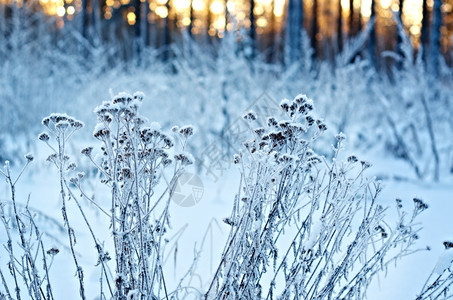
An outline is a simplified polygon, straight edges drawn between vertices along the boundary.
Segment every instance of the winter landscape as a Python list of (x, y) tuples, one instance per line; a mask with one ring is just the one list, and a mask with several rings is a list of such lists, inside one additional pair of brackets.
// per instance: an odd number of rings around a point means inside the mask
[(0, 289), (0, 299), (402, 299), (450, 299), (453, 295), (453, 0), (51, 0), (0, 0)]

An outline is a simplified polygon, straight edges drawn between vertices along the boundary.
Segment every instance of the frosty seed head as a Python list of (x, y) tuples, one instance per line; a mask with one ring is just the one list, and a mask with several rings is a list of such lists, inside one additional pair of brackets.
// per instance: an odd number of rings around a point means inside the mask
[(348, 162), (350, 163), (354, 163), (358, 161), (358, 158), (354, 155), (350, 155), (347, 159)]
[(44, 126), (48, 127), (50, 123), (50, 117), (45, 117), (44, 119), (43, 117), (42, 123)]
[(141, 102), (144, 99), (145, 95), (143, 92), (139, 91), (135, 92), (133, 95), (134, 99), (135, 99)]
[(52, 249), (47, 250), (47, 252), (46, 253), (51, 256), (54, 256), (60, 252), (60, 250), (58, 248), (54, 247), (50, 248)]
[(308, 127), (309, 126), (312, 126), (313, 125), (315, 121), (313, 117), (309, 115), (305, 118), (307, 122)]
[(428, 205), (421, 200), (422, 199), (417, 198), (413, 198), (413, 200), (416, 210), (420, 212), (428, 208)]
[(306, 102), (308, 98), (306, 97), (308, 96), (300, 94), (296, 96), (293, 101), (299, 105), (300, 105)]
[(98, 126), (96, 126), (94, 132), (93, 131), (93, 136), (98, 139), (102, 139), (110, 134), (110, 131), (106, 128), (101, 125), (103, 124), (98, 124)]
[(345, 134), (344, 134), (341, 132), (335, 136), (335, 137), (338, 142), (341, 142), (345, 140), (346, 138)]
[(255, 121), (257, 118), (257, 116), (255, 112), (251, 111), (247, 112), (247, 113), (243, 115), (243, 119), (247, 121)]
[(182, 166), (185, 166), (193, 164), (194, 160), (192, 156), (193, 155), (191, 155), (187, 153), (179, 153), (174, 156), (175, 160), (180, 162)]
[(67, 167), (67, 170), (70, 171), (72, 171), (76, 169), (77, 165), (73, 162), (74, 163), (70, 163)]
[(185, 137), (187, 138), (188, 137), (192, 136), (194, 132), (193, 127), (191, 125), (187, 125), (185, 126), (184, 126), (179, 129), (179, 133)]
[(44, 142), (46, 142), (50, 140), (50, 137), (48, 133), (44, 132), (38, 135), (38, 139)]
[(63, 131), (66, 130), (69, 126), (70, 125), (68, 121), (60, 121), (54, 126), (58, 129)]
[(447, 249), (453, 248), (453, 242), (449, 241), (444, 241), (443, 244), (446, 250)]
[(26, 158), (27, 162), (32, 162), (34, 159), (33, 155), (30, 153), (26, 154), (24, 157)]
[(50, 162), (54, 162), (55, 163), (57, 159), (57, 154), (52, 154), (48, 156), (46, 160), (46, 161)]
[(282, 100), (280, 104), (280, 108), (285, 112), (288, 112), (289, 110), (290, 105), (290, 101), (287, 99), (283, 99), (285, 100)]
[(87, 147), (81, 150), (82, 155), (83, 154), (87, 156), (90, 156), (93, 149), (93, 147)]
[(364, 161), (359, 162), (362, 164), (362, 168), (365, 169), (370, 168), (372, 165), (370, 162)]

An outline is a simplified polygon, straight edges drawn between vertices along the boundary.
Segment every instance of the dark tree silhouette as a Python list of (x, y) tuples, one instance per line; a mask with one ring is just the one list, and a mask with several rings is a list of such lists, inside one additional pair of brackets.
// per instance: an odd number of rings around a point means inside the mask
[(318, 0), (313, 0), (312, 13), (312, 17), (311, 36), (311, 46), (313, 50), (313, 54), (315, 58), (317, 55), (317, 35), (319, 31), (318, 24)]
[(434, 75), (439, 75), (439, 61), (441, 53), (440, 48), (441, 36), (442, 14), (441, 8), (442, 4), (442, 0), (434, 0), (433, 13), (433, 19), (431, 39), (431, 61), (432, 71)]
[(372, 0), (371, 5), (371, 11), (370, 22), (369, 26), (373, 26), (371, 28), (369, 37), (368, 42), (368, 46), (369, 58), (372, 65), (373, 66), (377, 66), (376, 63), (376, 57), (375, 53), (376, 49), (376, 6), (375, 0)]
[(427, 0), (423, 0), (422, 13), (422, 17), (421, 38), (421, 44), (423, 53), (422, 57), (425, 62), (426, 63), (428, 59), (429, 47), (429, 14), (428, 9)]
[(341, 52), (342, 52), (343, 48), (343, 18), (342, 14), (343, 10), (342, 9), (341, 0), (339, 0), (338, 3), (338, 16), (337, 33), (338, 51)]
[(289, 49), (288, 54), (291, 61), (297, 61), (301, 56), (301, 45), (302, 41), (301, 37), (303, 28), (303, 6), (301, 0), (289, 0), (288, 5), (287, 14), (287, 18), (286, 25), (287, 23), (286, 34), (286, 44)]

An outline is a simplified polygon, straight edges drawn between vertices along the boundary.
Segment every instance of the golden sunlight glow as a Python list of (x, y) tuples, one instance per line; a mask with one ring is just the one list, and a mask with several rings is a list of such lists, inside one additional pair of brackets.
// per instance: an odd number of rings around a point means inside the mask
[(267, 18), (261, 17), (257, 19), (256, 22), (257, 26), (260, 27), (266, 27), (268, 25), (268, 21), (265, 19)]
[(174, 0), (173, 3), (174, 7), (179, 11), (182, 11), (188, 9), (190, 6), (190, 0)]
[(73, 6), (69, 6), (67, 9), (67, 14), (69, 15), (73, 15), (75, 12), (75, 8)]
[(210, 11), (215, 14), (219, 14), (223, 13), (224, 9), (222, 2), (215, 0), (210, 6)]
[(392, 0), (381, 0), (380, 3), (381, 7), (385, 9), (391, 8), (390, 7), (392, 4)]
[(285, 0), (275, 0), (274, 4), (274, 8), (273, 12), (276, 17), (279, 18), (283, 16), (285, 5)]
[(155, 11), (157, 15), (161, 18), (166, 18), (168, 15), (168, 10), (167, 8), (163, 6), (158, 6), (160, 7), (157, 7)]
[(136, 21), (136, 16), (134, 12), (131, 11), (127, 13), (127, 20), (129, 25), (134, 25)]
[(371, 0), (362, 0), (361, 11), (362, 16), (366, 19), (369, 19), (371, 15)]
[[(239, 27), (250, 28), (250, 0), (104, 0), (91, 0), (102, 3), (102, 15), (107, 20), (111, 19), (116, 12), (120, 13), (128, 24), (133, 25), (137, 22), (133, 5), (135, 1), (143, 2), (149, 7), (146, 18), (151, 23), (164, 18), (169, 18), (175, 26), (180, 28), (190, 26), (193, 34), (208, 34), (212, 36), (220, 37), (224, 36), (224, 31), (234, 31)], [(393, 13), (402, 10), (403, 24), (417, 46), (421, 37), (423, 0), (404, 0), (404, 7), (400, 8), (401, 0), (376, 0), (376, 17), (378, 21), (378, 33), (386, 39), (391, 39), (393, 29), (395, 25)], [(353, 21), (356, 25), (360, 16), (363, 26), (370, 19), (372, 0), (318, 0), (318, 14), (319, 31), (316, 39), (329, 38), (337, 34), (338, 3), (341, 5), (345, 26), (345, 31), (356, 30), (358, 26), (354, 25), (355, 29), (349, 29), (349, 18), (352, 8), (356, 12), (360, 11), (360, 15), (356, 13)], [(278, 34), (284, 27), (288, 0), (255, 0), (255, 5), (253, 10), (257, 34)], [(41, 8), (44, 14), (57, 17), (55, 24), (59, 27), (63, 27), (66, 21), (71, 21), (76, 15), (82, 11), (82, 0), (0, 0), (0, 4), (10, 5), (14, 2), (19, 6), (28, 4), (35, 1)], [(443, 34), (443, 40), (446, 45), (453, 44), (452, 34), (453, 30), (453, 0), (442, 0), (442, 11), (444, 15)], [(302, 1), (304, 8), (305, 26), (309, 26), (312, 19), (313, 0), (297, 0)], [(434, 0), (427, 0), (428, 8), (432, 13)], [(94, 10), (90, 5), (88, 9)], [(350, 7), (352, 1), (353, 7)]]
[(193, 9), (197, 11), (201, 11), (203, 10), (205, 6), (203, 0), (193, 0), (192, 5)]
[(64, 7), (63, 6), (59, 6), (56, 10), (56, 12), (59, 17), (63, 17), (65, 15), (65, 11), (66, 12)]

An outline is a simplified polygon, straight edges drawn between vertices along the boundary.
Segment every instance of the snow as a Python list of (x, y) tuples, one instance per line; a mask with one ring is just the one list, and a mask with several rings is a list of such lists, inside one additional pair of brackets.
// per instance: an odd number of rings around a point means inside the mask
[(437, 263), (434, 268), (434, 272), (439, 275), (443, 274), (445, 270), (451, 267), (453, 260), (453, 249), (451, 248), (449, 248), (444, 251), (439, 258), (438, 262)]

